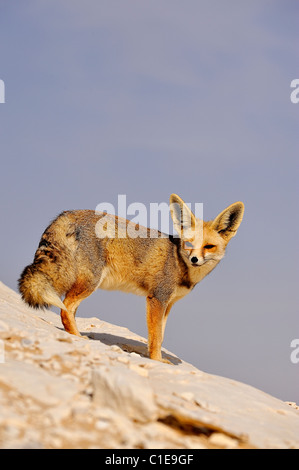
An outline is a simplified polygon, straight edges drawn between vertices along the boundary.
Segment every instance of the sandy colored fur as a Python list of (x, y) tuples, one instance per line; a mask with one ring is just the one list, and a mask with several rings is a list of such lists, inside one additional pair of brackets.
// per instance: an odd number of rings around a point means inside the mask
[[(61, 308), (61, 318), (66, 331), (72, 334), (80, 335), (76, 325), (75, 315), (80, 302), (98, 288), (109, 290), (118, 290), (145, 296), (147, 300), (147, 317), (149, 354), (152, 359), (161, 360), (161, 348), (166, 322), (172, 305), (192, 290), (194, 286), (215, 268), (224, 255), (227, 242), (234, 236), (243, 216), (243, 203), (236, 203), (220, 213), (214, 221), (202, 222), (202, 232), (194, 231), (186, 246), (183, 234), (178, 238), (158, 233), (158, 238), (149, 238), (149, 229), (142, 228), (145, 238), (132, 238), (123, 236), (127, 229), (129, 222), (109, 215), (113, 224), (104, 226), (108, 231), (115, 230), (114, 237), (103, 236), (103, 222), (107, 214), (98, 214), (90, 210), (66, 211), (56, 218), (47, 228), (43, 234), (32, 264), (25, 268), (19, 280), (19, 289), (24, 301), (36, 308), (54, 305)], [(176, 231), (180, 232), (177, 214), (173, 216)], [(172, 195), (176, 202), (184, 208), (184, 203), (178, 196)], [(64, 302), (61, 301), (60, 296), (65, 296)], [(195, 221), (192, 214), (191, 220), (194, 225)], [(197, 260), (195, 265), (190, 259)]]

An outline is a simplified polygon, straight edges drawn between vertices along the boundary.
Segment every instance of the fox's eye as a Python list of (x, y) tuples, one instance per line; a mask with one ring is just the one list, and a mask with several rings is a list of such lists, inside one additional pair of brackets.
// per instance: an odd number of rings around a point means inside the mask
[(204, 246), (204, 249), (209, 249), (207, 250), (215, 248), (215, 245), (209, 244), (208, 244)]

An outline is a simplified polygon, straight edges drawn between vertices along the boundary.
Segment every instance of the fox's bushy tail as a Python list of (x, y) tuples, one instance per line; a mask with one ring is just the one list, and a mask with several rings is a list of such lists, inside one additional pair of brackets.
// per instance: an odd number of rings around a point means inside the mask
[(67, 310), (53, 286), (51, 279), (47, 274), (40, 269), (40, 264), (33, 262), (32, 264), (27, 266), (23, 271), (18, 282), (18, 286), (23, 300), (31, 307), (38, 309), (39, 308), (48, 308), (52, 305), (64, 310)]

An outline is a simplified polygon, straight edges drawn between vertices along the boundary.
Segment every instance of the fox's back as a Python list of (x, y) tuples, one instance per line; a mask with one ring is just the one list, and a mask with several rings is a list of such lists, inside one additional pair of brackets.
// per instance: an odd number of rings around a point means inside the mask
[[(107, 218), (107, 213), (98, 214), (91, 210), (74, 210), (63, 212), (51, 223), (42, 236), (36, 256), (51, 257), (57, 260), (59, 252), (59, 262), (64, 265), (66, 272), (73, 271), (74, 276), (70, 275), (71, 279), (82, 277), (91, 276), (97, 280), (97, 287), (109, 290), (120, 290), (140, 295), (146, 295), (158, 288), (170, 290), (176, 282), (177, 268), (179, 263), (178, 250), (178, 240), (157, 231), (155, 233), (144, 227), (138, 227), (139, 236), (133, 238), (127, 233), (128, 226), (132, 230), (131, 222), (114, 216), (108, 216), (110, 224), (114, 221), (115, 233), (105, 235), (104, 218)], [(99, 226), (102, 222), (102, 230), (99, 234)]]

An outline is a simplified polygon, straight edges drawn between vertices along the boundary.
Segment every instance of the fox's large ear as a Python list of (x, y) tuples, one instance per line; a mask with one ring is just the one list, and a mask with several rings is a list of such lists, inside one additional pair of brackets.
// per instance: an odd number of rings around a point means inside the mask
[(175, 194), (170, 195), (170, 209), (171, 215), (174, 225), (175, 230), (176, 230), (181, 238), (185, 240), (190, 239), (193, 237), (194, 232), (196, 224), (196, 219), (193, 213), (181, 198)]
[(224, 239), (228, 241), (235, 236), (240, 225), (241, 224), (244, 212), (244, 204), (241, 202), (236, 202), (228, 207), (217, 216), (212, 223), (212, 228), (216, 230)]

